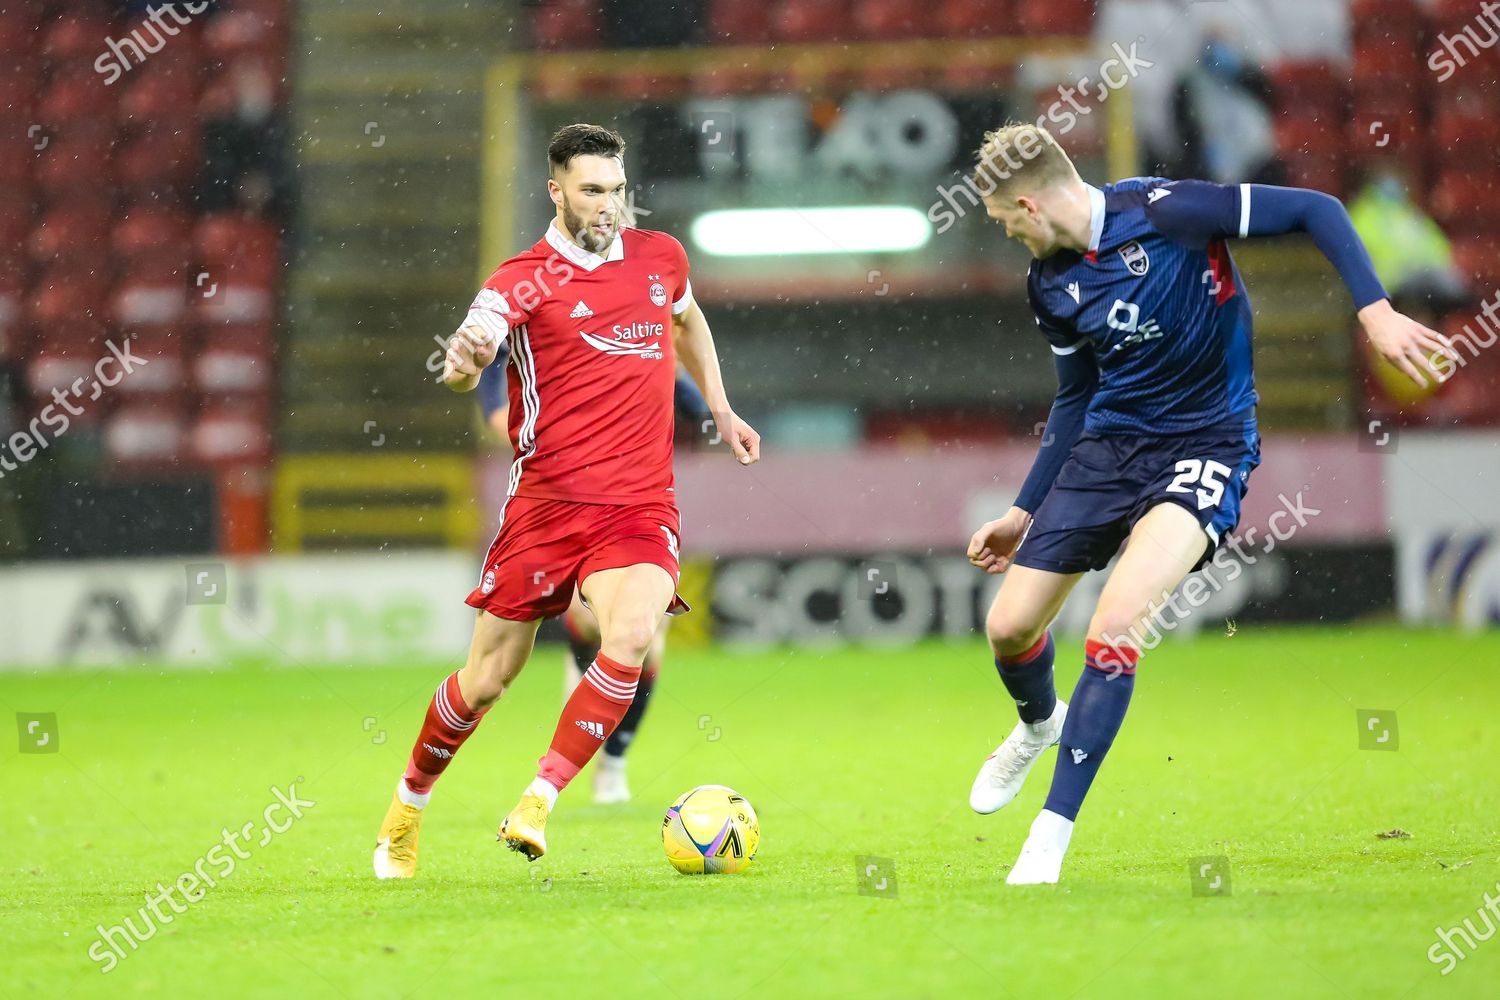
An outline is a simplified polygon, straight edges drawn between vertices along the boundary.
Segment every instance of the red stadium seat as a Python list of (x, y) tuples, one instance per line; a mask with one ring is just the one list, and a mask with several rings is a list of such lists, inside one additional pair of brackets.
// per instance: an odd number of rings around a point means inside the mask
[(122, 187), (135, 190), (185, 190), (197, 181), (202, 159), (202, 138), (196, 126), (177, 129), (165, 127), (153, 128), (144, 132), (118, 152), (116, 159), (117, 177)]
[(105, 84), (104, 78), (91, 71), (85, 75), (56, 76), (42, 93), (37, 105), (37, 115), (45, 123), (66, 132), (68, 123), (79, 121), (107, 123), (112, 120), (119, 89)]
[(213, 465), (250, 463), (264, 464), (270, 461), (272, 446), (269, 419), (262, 414), (233, 405), (207, 407), (194, 423), (191, 439), (191, 455), (196, 461)]
[(280, 268), (280, 238), (276, 227), (265, 220), (233, 213), (218, 213), (203, 217), (194, 233), (194, 242), (199, 258), (214, 280), (233, 276), (240, 284), (254, 284), (270, 287), (276, 284)]
[[(33, 397), (44, 399), (50, 397), (54, 389), (66, 391), (75, 384), (84, 385), (85, 400), (89, 391), (86, 387), (92, 378), (98, 359), (91, 346), (86, 346), (66, 351), (46, 346), (34, 353), (27, 363), (25, 376), (28, 390)], [(74, 407), (84, 412), (70, 417), (71, 422), (94, 423), (101, 416), (103, 408), (75, 403)]]
[(943, 0), (937, 19), (937, 27), (944, 35), (952, 37), (979, 38), (1000, 37), (1014, 34), (1017, 29), (1015, 10), (1015, 0)]
[(930, 34), (930, 25), (918, 0), (854, 0), (853, 23), (857, 36), (868, 40), (886, 40), (909, 39)]
[(1484, 235), (1478, 235), (1453, 240), (1455, 264), (1461, 272), (1470, 277), (1479, 288), (1490, 290), (1500, 287), (1500, 232)]
[(155, 129), (181, 130), (192, 127), (197, 116), (196, 102), (198, 90), (197, 81), (178, 77), (165, 72), (149, 71), (132, 80), (122, 95), (117, 108), (118, 121), (123, 126), (144, 130)]
[(120, 407), (106, 422), (104, 430), (104, 445), (107, 458), (116, 464), (129, 466), (134, 465), (160, 466), (173, 464), (183, 452), (187, 436), (187, 422), (180, 405), (164, 405), (158, 402), (147, 403), (129, 402)]
[(1021, 33), (1028, 35), (1062, 35), (1091, 36), (1095, 5), (1094, 0), (1019, 0), (1016, 10), (1016, 24)]
[(188, 282), (182, 269), (159, 263), (137, 265), (127, 270), (116, 286), (112, 302), (113, 319), (122, 326), (134, 328), (177, 325), (185, 317), (188, 300)]
[(169, 393), (181, 398), (188, 386), (187, 356), (190, 348), (184, 327), (167, 325), (121, 330), (115, 343), (123, 349), (128, 342), (130, 357), (140, 359), (128, 376), (121, 379), (114, 391), (126, 397), (157, 397)]
[(818, 42), (847, 40), (854, 34), (849, 19), (848, 0), (782, 0), (774, 7), (771, 17), (772, 30), (777, 38), (791, 42)]
[(113, 188), (114, 132), (112, 126), (107, 129), (76, 129), (54, 137), (39, 154), (34, 173), (35, 184), (49, 199), (58, 200), (85, 192), (97, 197)]
[(107, 240), (112, 221), (109, 204), (94, 200), (76, 201), (67, 199), (46, 213), (32, 232), (29, 239), (29, 250), (33, 259), (39, 262), (47, 262), (67, 258), (79, 258), (97, 260)]
[(733, 45), (757, 45), (771, 40), (770, 14), (769, 5), (762, 3), (747, 3), (742, 0), (711, 0), (708, 16), (708, 37), (713, 41)]
[(203, 33), (204, 50), (210, 59), (226, 64), (248, 56), (253, 57), (277, 68), (277, 77), (285, 63), (285, 51), (287, 43), (287, 24), (268, 21), (262, 11), (237, 5), (232, 9), (226, 10), (210, 19)]
[(1421, 37), (1425, 19), (1422, 11), (1414, 0), (1353, 0), (1349, 12), (1352, 34), (1356, 42), (1393, 38), (1415, 40)]
[(1471, 101), (1440, 103), (1436, 110), (1436, 119), (1431, 142), (1441, 153), (1440, 160), (1443, 165), (1461, 165), (1484, 167), (1495, 163), (1496, 150), (1500, 148), (1500, 111), (1477, 100)]
[(29, 191), (20, 187), (0, 186), (0, 259), (8, 261), (23, 257), (34, 225), (34, 200)]
[(1495, 198), (1495, 192), (1500, 189), (1500, 168), (1492, 164), (1482, 173), (1468, 167), (1449, 167), (1438, 179), (1432, 190), (1429, 201), (1434, 217), (1450, 235), (1461, 234), (1465, 235), (1500, 234), (1500, 199)]
[(113, 252), (123, 263), (134, 264), (163, 261), (184, 267), (194, 256), (191, 246), (192, 219), (183, 211), (169, 209), (142, 207), (131, 210), (116, 223), (110, 237), (110, 245)]
[(193, 385), (203, 395), (225, 396), (269, 393), (273, 387), (275, 346), (272, 326), (268, 323), (214, 326), (207, 329), (193, 364)]
[(70, 11), (40, 25), (41, 51), (47, 60), (55, 65), (67, 61), (93, 63), (105, 50), (106, 39), (118, 39), (125, 33), (117, 31), (114, 23), (102, 17), (97, 9), (93, 11)]
[(535, 46), (539, 49), (553, 51), (597, 48), (601, 39), (599, 5), (593, 0), (556, 0), (535, 8), (532, 20), (532, 30)]
[(37, 4), (10, 4), (0, 15), (0, 63), (9, 65), (14, 63), (35, 49), (40, 16)]
[(46, 269), (33, 284), (31, 300), (28, 304), (27, 319), (42, 337), (72, 343), (81, 339), (90, 339), (107, 325), (110, 283), (107, 270), (84, 263), (74, 266), (58, 264)]
[(1349, 87), (1347, 71), (1336, 69), (1331, 63), (1321, 62), (1284, 62), (1270, 69), (1269, 73), (1273, 92), (1273, 102), (1277, 108), (1293, 114), (1303, 113), (1324, 120), (1334, 120), (1345, 113), (1349, 98)]

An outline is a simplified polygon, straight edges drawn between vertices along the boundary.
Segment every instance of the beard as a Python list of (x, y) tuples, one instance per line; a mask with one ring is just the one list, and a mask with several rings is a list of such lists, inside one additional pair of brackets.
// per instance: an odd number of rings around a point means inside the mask
[(618, 215), (613, 219), (610, 231), (604, 235), (597, 233), (589, 222), (573, 211), (565, 196), (563, 206), (563, 221), (568, 233), (573, 236), (576, 243), (591, 252), (600, 255), (604, 255), (618, 234), (619, 228)]

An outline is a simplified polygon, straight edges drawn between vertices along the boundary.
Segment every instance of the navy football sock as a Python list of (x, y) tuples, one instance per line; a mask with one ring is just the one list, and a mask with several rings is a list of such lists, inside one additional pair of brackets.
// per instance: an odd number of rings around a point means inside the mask
[(1055, 646), (1049, 631), (1030, 649), (1013, 657), (1005, 656), (997, 657), (995, 662), (1000, 678), (1016, 704), (1018, 713), (1023, 722), (1034, 723), (1043, 721), (1050, 717), (1056, 706), (1057, 700), (1053, 676)]
[(1044, 808), (1073, 821), (1099, 769), (1123, 722), (1132, 694), (1135, 678), (1135, 667), (1139, 654), (1136, 650), (1108, 645), (1090, 640), (1087, 644), (1086, 665), (1072, 696), (1062, 733), (1053, 779)]

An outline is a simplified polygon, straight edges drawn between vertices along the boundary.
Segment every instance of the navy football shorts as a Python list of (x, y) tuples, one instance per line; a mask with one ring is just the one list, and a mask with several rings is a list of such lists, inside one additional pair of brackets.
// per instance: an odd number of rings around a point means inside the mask
[(1205, 550), (1195, 569), (1205, 564), (1237, 523), (1250, 472), (1260, 464), (1260, 441), (1253, 414), (1180, 435), (1081, 435), (1037, 513), (1014, 561), (1017, 565), (1066, 574), (1102, 569), (1116, 553), (1137, 521), (1152, 507), (1163, 502), (1177, 503), (1196, 517), (1205, 532)]

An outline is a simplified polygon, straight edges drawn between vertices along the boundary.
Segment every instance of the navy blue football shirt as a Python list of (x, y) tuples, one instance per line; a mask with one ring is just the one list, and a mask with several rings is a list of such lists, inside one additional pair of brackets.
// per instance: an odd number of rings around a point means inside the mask
[(1202, 428), (1238, 415), (1251, 416), (1257, 398), (1253, 383), (1251, 308), (1225, 240), (1248, 233), (1248, 198), (1240, 187), (1141, 176), (1090, 189), (1093, 226), (1091, 249), (1084, 254), (1065, 249), (1031, 264), (1027, 293), (1041, 330), (1059, 356), (1091, 346), (1098, 368), (1098, 383), (1086, 411), (1084, 430), (1090, 433), (1174, 434)]

